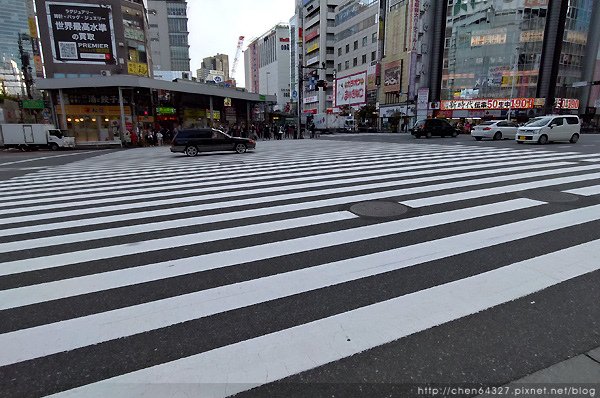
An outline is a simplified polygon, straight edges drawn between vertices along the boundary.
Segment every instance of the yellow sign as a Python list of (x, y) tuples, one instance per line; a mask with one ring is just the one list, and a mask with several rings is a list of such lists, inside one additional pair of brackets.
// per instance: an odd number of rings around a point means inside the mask
[(29, 27), (30, 35), (33, 38), (38, 38), (38, 34), (37, 29), (35, 18), (29, 17), (31, 18), (28, 18)]
[(318, 42), (314, 42), (307, 46), (307, 53), (310, 53), (318, 49), (319, 49), (319, 44)]
[[(112, 105), (113, 106), (91, 105), (65, 105), (64, 107), (67, 115), (80, 116), (86, 115), (105, 116), (120, 116), (120, 107)], [(124, 106), (124, 113), (129, 116), (131, 113), (129, 106)], [(55, 108), (57, 114), (62, 114), (61, 108), (58, 104)]]
[(128, 62), (128, 74), (136, 75), (141, 76), (148, 76), (148, 65), (144, 63), (130, 62)]
[(225, 98), (224, 101), (224, 106), (229, 107), (230, 107), (232, 103), (231, 98)]

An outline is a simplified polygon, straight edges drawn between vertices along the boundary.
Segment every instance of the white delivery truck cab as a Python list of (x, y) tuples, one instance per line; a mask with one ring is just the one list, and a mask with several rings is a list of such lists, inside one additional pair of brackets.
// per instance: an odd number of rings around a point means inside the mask
[(62, 131), (57, 129), (53, 125), (45, 124), (0, 124), (0, 145), (6, 148), (16, 148), (25, 151), (42, 148), (47, 148), (55, 151), (60, 149), (75, 148), (75, 141), (74, 137), (66, 137)]

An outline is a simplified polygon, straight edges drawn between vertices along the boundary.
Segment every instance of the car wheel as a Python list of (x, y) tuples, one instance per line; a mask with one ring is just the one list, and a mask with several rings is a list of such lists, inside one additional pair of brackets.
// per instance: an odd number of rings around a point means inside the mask
[(54, 143), (50, 145), (50, 150), (55, 151), (57, 151), (59, 148), (58, 144)]
[(414, 135), (415, 139), (420, 139), (421, 137), (421, 135), (420, 134), (416, 134)]
[(498, 131), (498, 132), (495, 133), (493, 137), (493, 140), (501, 140), (502, 138), (502, 133)]
[(185, 154), (190, 157), (195, 157), (198, 153), (199, 152), (197, 147), (195, 146), (189, 146), (185, 148)]
[(570, 140), (569, 142), (572, 143), (577, 143), (579, 139), (579, 134), (573, 134), (573, 135)]
[(235, 147), (235, 151), (239, 154), (245, 153), (247, 149), (246, 145), (242, 143), (237, 143)]
[(432, 137), (432, 133), (430, 132), (426, 132), (425, 137), (429, 139), (430, 138)]
[(481, 141), (482, 139), (482, 137), (475, 137), (473, 138), (477, 141)]
[(518, 145), (519, 144), (523, 144), (525, 142), (521, 141), (516, 141)]
[(548, 143), (548, 136), (544, 134), (545, 135), (540, 136), (538, 140), (538, 143), (542, 145), (544, 145)]
[(455, 138), (458, 136), (458, 132), (454, 131), (452, 133), (452, 137)]

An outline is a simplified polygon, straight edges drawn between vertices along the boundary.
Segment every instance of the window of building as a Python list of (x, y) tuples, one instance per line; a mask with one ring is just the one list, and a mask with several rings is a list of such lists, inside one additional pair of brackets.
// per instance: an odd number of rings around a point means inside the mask
[(341, 67), (341, 63), (338, 63), (337, 66), (337, 71), (341, 71), (342, 70)]
[(365, 37), (367, 36), (363, 37), (362, 41), (362, 45), (364, 48), (367, 44), (367, 37)]
[(349, 69), (349, 61), (347, 61), (349, 60), (345, 61), (345, 69)]
[(353, 65), (354, 67), (358, 65), (358, 59), (355, 57), (353, 60)]
[(340, 56), (342, 55), (342, 48), (341, 47), (339, 48), (338, 49), (337, 55)]
[(349, 53), (350, 49), (350, 45), (348, 43), (346, 46), (345, 52), (347, 53), (345, 54)]
[(358, 41), (355, 41), (354, 44), (354, 50), (358, 50), (359, 45)]
[(375, 61), (376, 59), (376, 51), (373, 51), (371, 54), (371, 61)]
[(376, 32), (372, 34), (372, 43), (376, 43), (377, 41), (377, 32)]
[(365, 54), (363, 55), (362, 56), (362, 64), (366, 64), (367, 60), (367, 55)]

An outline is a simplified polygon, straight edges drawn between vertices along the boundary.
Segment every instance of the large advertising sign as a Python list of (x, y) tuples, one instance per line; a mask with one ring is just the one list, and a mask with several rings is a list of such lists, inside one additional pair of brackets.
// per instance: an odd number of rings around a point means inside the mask
[(334, 95), (335, 102), (334, 106), (337, 107), (345, 105), (357, 105), (366, 103), (367, 83), (367, 75), (366, 71), (340, 78), (335, 80)]
[(112, 14), (112, 9), (110, 5), (103, 5), (57, 2), (47, 2), (46, 7), (52, 51), (53, 61), (58, 62), (81, 64), (87, 64), (104, 63), (113, 59), (116, 51)]
[(513, 109), (530, 109), (535, 107), (535, 98), (514, 98), (512, 99), (477, 99), (455, 100), (449, 100), (441, 101), (441, 110), (483, 110), (488, 109), (499, 110), (512, 108)]
[(400, 84), (401, 65), (401, 61), (394, 61), (385, 64), (384, 71), (384, 92), (400, 92), (401, 89)]

